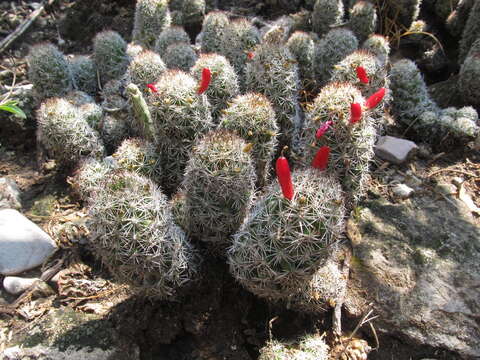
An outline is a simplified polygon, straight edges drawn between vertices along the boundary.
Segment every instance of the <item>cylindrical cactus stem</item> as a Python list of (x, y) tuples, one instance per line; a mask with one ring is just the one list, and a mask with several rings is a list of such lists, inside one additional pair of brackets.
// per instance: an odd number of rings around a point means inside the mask
[(151, 113), (155, 131), (155, 138), (160, 151), (162, 160), (163, 176), (162, 186), (168, 192), (173, 192), (181, 182), (190, 151), (196, 139), (213, 128), (213, 123), (211, 117), (210, 106), (205, 94), (198, 95), (198, 84), (193, 77), (181, 71), (175, 70), (168, 70), (161, 77), (158, 82), (154, 85), (157, 91), (150, 94), (147, 100)]
[(162, 31), (159, 35), (155, 43), (155, 52), (159, 54), (163, 58), (168, 47), (173, 44), (178, 43), (185, 43), (190, 44), (190, 39), (188, 35), (182, 27), (178, 26), (171, 26)]
[(376, 31), (377, 23), (377, 14), (376, 10), (375, 5), (367, 1), (358, 1), (353, 7), (350, 11), (350, 19), (348, 24), (350, 29), (353, 31), (359, 42), (363, 42), (372, 34)]
[(316, 0), (313, 10), (312, 16), (312, 20), (313, 30), (319, 37), (321, 37), (330, 31), (332, 26), (338, 25), (342, 22), (344, 15), (344, 6), (342, 0)]
[(351, 30), (340, 28), (338, 29), (334, 29), (327, 33), (315, 46), (315, 53), (314, 64), (316, 77), (319, 85), (325, 85), (331, 78), (333, 70), (333, 66), (358, 48), (358, 41)]
[(89, 95), (81, 91), (71, 91), (64, 97), (68, 102), (75, 106), (80, 116), (84, 118), (92, 129), (99, 131), (101, 122), (102, 122), (104, 113), (102, 108), (100, 105), (96, 104), (94, 99)]
[(206, 7), (205, 0), (184, 0), (182, 10), (182, 20), (183, 24), (189, 28), (194, 27), (192, 28), (199, 27), (202, 23), (204, 18)]
[(167, 48), (163, 56), (165, 63), (169, 69), (179, 69), (186, 72), (189, 72), (191, 67), (194, 65), (197, 59), (197, 55), (195, 51), (191, 45), (186, 43), (174, 43)]
[(160, 56), (152, 51), (146, 50), (137, 55), (129, 64), (127, 72), (127, 77), (130, 82), (138, 86), (138, 87), (145, 96), (150, 91), (146, 85), (154, 83), (158, 80), (167, 67)]
[(225, 12), (220, 11), (212, 11), (205, 16), (202, 27), (201, 46), (201, 53), (221, 53), (221, 40), (224, 32), (229, 23), (229, 20)]
[(117, 32), (111, 31), (104, 31), (95, 35), (94, 44), (94, 58), (100, 75), (101, 83), (104, 84), (111, 80), (120, 78), (125, 72), (128, 66), (129, 58), (126, 52), (127, 44)]
[(57, 47), (49, 43), (35, 45), (31, 48), (27, 57), (27, 62), (29, 67), (28, 74), (28, 78), (32, 83), (35, 91), (41, 99), (45, 98), (65, 95), (73, 86), (73, 82), (71, 70), (68, 62), (65, 56), (59, 51)]
[(478, 20), (480, 16), (480, 2), (476, 1), (473, 5), (463, 31), (459, 46), (459, 62), (461, 65), (467, 56), (470, 49), (473, 44), (480, 36), (480, 24)]
[(277, 183), (273, 183), (261, 198), (256, 201), (243, 225), (233, 238), (233, 244), (228, 252), (228, 261), (231, 273), (246, 288), (258, 296), (273, 300), (287, 300), (296, 294), (305, 290), (314, 274), (335, 248), (343, 229), (343, 220), (345, 212), (341, 188), (337, 180), (326, 173), (313, 169), (293, 173), (293, 182), (295, 186), (295, 194), (292, 200), (285, 199)]
[(86, 93), (93, 96), (97, 94), (98, 86), (97, 72), (96, 65), (94, 61), (91, 57), (82, 55), (77, 55), (70, 60), (70, 64), (71, 70), (75, 85), (77, 89)]
[(374, 34), (369, 36), (367, 40), (362, 44), (362, 48), (374, 54), (382, 66), (386, 66), (389, 60), (390, 48), (389, 41), (383, 36), (378, 34)]
[(267, 183), (269, 175), (268, 171), (275, 152), (279, 130), (278, 126), (276, 122), (275, 113), (269, 100), (263, 95), (256, 93), (249, 93), (239, 96), (232, 100), (230, 105), (223, 111), (220, 119), (219, 128), (228, 130), (234, 132), (246, 141), (251, 147), (249, 151), (254, 159), (257, 177), (257, 186), (262, 187)]
[(141, 92), (138, 87), (134, 84), (128, 84), (126, 91), (129, 97), (132, 107), (134, 117), (134, 121), (131, 125), (132, 129), (135, 134), (139, 134), (140, 136), (152, 141), (154, 140), (154, 135), (153, 124), (149, 108)]
[(315, 46), (313, 37), (309, 34), (305, 32), (299, 31), (295, 31), (290, 37), (287, 42), (287, 46), (294, 57), (298, 63), (299, 71), (299, 75), (304, 85), (305, 86), (312, 85), (315, 77), (313, 73), (314, 69), (313, 63), (314, 59), (315, 50)]
[(459, 37), (462, 33), (468, 20), (469, 14), (474, 4), (475, 0), (460, 0), (455, 10), (449, 14), (446, 20), (446, 27), (450, 34), (455, 37)]
[(208, 68), (211, 73), (211, 81), (205, 93), (212, 107), (212, 115), (214, 119), (218, 118), (220, 111), (226, 108), (229, 100), (230, 100), (239, 94), (238, 78), (233, 68), (224, 56), (215, 54), (202, 54), (196, 62), (194, 66), (191, 70), (193, 76), (199, 83), (202, 78), (203, 69)]
[(167, 0), (137, 0), (132, 37), (133, 41), (140, 44), (146, 48), (153, 48), (156, 39), (159, 33), (160, 33), (170, 25), (171, 21)]
[(104, 161), (90, 157), (85, 159), (81, 160), (72, 177), (68, 178), (68, 182), (72, 187), (74, 191), (83, 201), (87, 201), (92, 196), (94, 192), (98, 190), (102, 181), (106, 179), (108, 175), (114, 168), (111, 164)]
[(90, 222), (88, 227), (93, 236), (92, 246), (95, 252), (117, 280), (130, 285), (137, 291), (147, 296), (165, 299), (173, 299), (178, 295), (182, 287), (192, 279), (198, 268), (198, 261), (194, 250), (183, 231), (173, 224), (171, 211), (166, 198), (152, 181), (135, 173), (124, 171), (116, 171), (103, 182), (101, 187), (92, 195), (89, 205)]
[(182, 188), (185, 192), (185, 208), (187, 233), (200, 240), (213, 243), (217, 245), (226, 245), (230, 237), (241, 225), (251, 205), (254, 192), (255, 173), (253, 163), (250, 154), (244, 151), (246, 144), (243, 140), (234, 134), (224, 130), (220, 130), (209, 133), (199, 140), (194, 147), (186, 168)]

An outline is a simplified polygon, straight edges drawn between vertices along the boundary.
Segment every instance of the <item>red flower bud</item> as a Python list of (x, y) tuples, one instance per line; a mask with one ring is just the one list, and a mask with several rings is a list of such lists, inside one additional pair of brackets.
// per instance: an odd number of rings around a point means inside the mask
[(320, 170), (325, 170), (328, 164), (329, 157), (330, 153), (330, 147), (328, 146), (322, 146), (317, 152), (312, 162), (312, 167), (313, 167)]
[(146, 87), (150, 89), (152, 92), (157, 93), (158, 91), (153, 83), (151, 84), (147, 84)]
[(367, 109), (372, 109), (376, 107), (380, 102), (383, 98), (386, 92), (386, 88), (382, 88), (380, 89), (369, 97), (366, 101), (365, 105)]
[(358, 66), (356, 69), (357, 76), (361, 83), (362, 82), (363, 84), (367, 84), (369, 83), (369, 79), (366, 72), (365, 68), (361, 66)]
[(358, 103), (353, 103), (351, 104), (350, 117), (350, 123), (353, 124), (359, 121), (362, 117), (362, 109), (360, 104)]
[(282, 154), (276, 161), (276, 172), (278, 180), (282, 190), (283, 196), (289, 200), (293, 200), (294, 191), (293, 184), (291, 179), (291, 175), (289, 166), (288, 161)]
[(254, 52), (248, 52), (247, 55), (248, 59), (252, 60), (253, 59), (255, 55)]
[(203, 68), (202, 72), (202, 76), (199, 89), (198, 90), (198, 94), (202, 94), (203, 93), (207, 90), (211, 80), (211, 73), (210, 69), (206, 68)]
[(328, 121), (322, 124), (319, 128), (316, 133), (316, 138), (318, 139), (322, 137), (333, 123), (333, 121), (329, 120)]

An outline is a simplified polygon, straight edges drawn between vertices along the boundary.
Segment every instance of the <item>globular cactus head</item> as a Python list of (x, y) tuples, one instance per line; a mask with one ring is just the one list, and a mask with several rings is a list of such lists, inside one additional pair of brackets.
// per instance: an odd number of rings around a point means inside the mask
[(182, 27), (178, 26), (170, 26), (164, 30), (159, 34), (157, 39), (155, 43), (155, 52), (159, 54), (163, 58), (166, 51), (169, 46), (176, 43), (185, 43), (190, 44), (190, 39), (188, 35)]
[(292, 20), (291, 32), (300, 31), (308, 32), (312, 31), (312, 12), (307, 10), (302, 10), (298, 12), (291, 14), (290, 17)]
[(68, 179), (69, 184), (71, 184), (75, 192), (82, 200), (87, 201), (92, 196), (94, 192), (98, 191), (101, 184), (114, 169), (111, 163), (110, 163), (90, 157), (85, 159), (81, 160), (75, 171), (73, 176)]
[(70, 61), (70, 66), (74, 82), (77, 89), (82, 91), (90, 95), (95, 96), (98, 89), (98, 85), (97, 72), (95, 61), (91, 57), (82, 55), (78, 55), (73, 57)]
[(233, 244), (227, 253), (231, 274), (246, 288), (258, 296), (278, 300), (287, 300), (306, 287), (319, 266), (330, 256), (343, 230), (343, 222), (345, 211), (342, 190), (337, 180), (325, 172), (320, 172), (315, 169), (307, 169), (293, 174), (292, 179), (295, 191), (292, 201), (284, 198), (278, 184), (271, 185), (262, 197), (256, 201), (243, 225), (233, 238)]
[(97, 131), (99, 131), (101, 123), (103, 119), (103, 111), (102, 107), (95, 103), (95, 100), (91, 96), (84, 92), (75, 90), (68, 93), (65, 98), (68, 102), (75, 106), (81, 117), (83, 117), (91, 128)]
[(313, 10), (312, 17), (312, 23), (313, 31), (320, 37), (321, 37), (330, 31), (332, 26), (340, 24), (342, 22), (344, 14), (344, 6), (342, 0), (316, 0)]
[(161, 163), (155, 145), (145, 140), (137, 138), (131, 138), (123, 141), (112, 156), (116, 161), (118, 165), (118, 168), (137, 173), (150, 179), (158, 184), (160, 183), (162, 170), (161, 169)]
[(188, 26), (193, 25), (202, 24), (204, 17), (206, 8), (206, 4), (205, 0), (184, 0), (182, 10), (182, 23)]
[(350, 10), (349, 28), (353, 31), (359, 42), (364, 42), (369, 36), (375, 32), (377, 25), (377, 14), (376, 10), (375, 5), (370, 2), (366, 1), (358, 1)]
[(64, 95), (73, 88), (71, 69), (67, 60), (63, 53), (59, 51), (57, 47), (49, 43), (33, 45), (27, 57), (27, 62), (29, 67), (28, 74), (29, 81), (33, 84), (34, 89), (40, 98), (45, 98)]
[(245, 140), (245, 142), (251, 146), (250, 152), (255, 162), (258, 185), (262, 186), (266, 184), (268, 179), (268, 170), (275, 153), (279, 128), (276, 122), (275, 113), (269, 100), (263, 95), (256, 93), (248, 93), (239, 96), (232, 100), (229, 106), (223, 111), (220, 119), (219, 128), (225, 129), (233, 132)]
[(229, 20), (225, 12), (219, 11), (212, 11), (207, 14), (203, 20), (201, 42), (201, 53), (220, 53), (221, 49), (221, 40), (224, 32), (229, 23)]
[(194, 65), (197, 59), (197, 55), (195, 51), (191, 45), (187, 43), (175, 43), (167, 47), (163, 57), (165, 63), (169, 69), (177, 69), (189, 72), (190, 68)]
[(92, 246), (96, 253), (118, 281), (129, 284), (146, 295), (166, 299), (173, 299), (183, 285), (190, 281), (197, 268), (197, 262), (193, 248), (189, 243), (184, 232), (173, 224), (171, 211), (166, 198), (151, 180), (134, 173), (126, 171), (116, 171), (109, 176), (92, 196), (89, 205), (89, 213), (91, 217), (89, 228), (93, 236)]
[(202, 78), (202, 73), (204, 68), (210, 69), (211, 77), (210, 83), (205, 93), (212, 107), (212, 115), (215, 120), (220, 113), (220, 111), (226, 108), (229, 100), (239, 94), (239, 89), (238, 78), (233, 68), (224, 56), (215, 54), (202, 54), (200, 56), (191, 70), (191, 73), (196, 80), (200, 82)]
[(163, 174), (162, 186), (166, 191), (171, 192), (179, 185), (183, 177), (183, 172), (191, 149), (196, 139), (213, 128), (213, 124), (210, 111), (210, 106), (205, 94), (198, 95), (198, 82), (191, 76), (181, 71), (175, 70), (167, 70), (155, 85), (157, 91), (150, 94), (147, 100), (151, 113), (153, 125), (155, 130), (155, 137), (161, 153)]
[(170, 14), (168, 6), (168, 0), (137, 0), (132, 37), (133, 41), (147, 48), (152, 48), (159, 33), (169, 26), (171, 22)]
[(186, 168), (182, 187), (185, 193), (185, 209), (187, 233), (200, 240), (213, 243), (217, 245), (224, 245), (228, 243), (229, 238), (241, 225), (251, 204), (254, 192), (255, 172), (251, 155), (244, 151), (246, 144), (241, 138), (225, 130), (220, 130), (209, 133), (199, 140), (194, 147)]
[(305, 32), (299, 31), (295, 31), (290, 37), (287, 42), (287, 46), (293, 56), (298, 63), (299, 73), (300, 78), (302, 79), (305, 85), (312, 82), (314, 78), (313, 73), (313, 65), (315, 49), (315, 45), (313, 37), (309, 34)]
[(96, 65), (100, 75), (101, 83), (104, 84), (111, 80), (120, 78), (125, 72), (128, 66), (129, 58), (126, 52), (127, 48), (127, 44), (123, 38), (117, 32), (111, 31), (104, 31), (97, 34), (94, 39), (94, 57)]
[[(374, 155), (373, 148), (376, 137), (376, 133), (374, 121), (368, 112), (364, 110), (362, 118), (353, 124), (350, 120), (351, 114), (351, 104), (356, 103), (363, 107), (365, 101), (359, 89), (348, 83), (330, 83), (322, 89), (308, 109), (302, 135), (302, 142), (304, 146), (305, 165), (309, 167), (318, 150), (323, 146), (330, 146), (330, 155), (327, 169), (338, 174), (341, 180), (349, 202), (356, 202), (361, 199), (365, 192), (367, 181), (369, 177), (369, 164)], [(317, 139), (317, 130), (329, 121), (331, 121), (330, 127), (321, 137)]]
[(75, 165), (78, 161), (87, 156), (100, 157), (104, 155), (104, 147), (96, 132), (88, 124), (85, 118), (77, 108), (66, 100), (62, 98), (51, 98), (44, 101), (37, 112), (37, 141), (42, 144), (50, 155), (63, 166), (68, 166)]
[(143, 94), (148, 94), (149, 90), (147, 84), (155, 83), (160, 77), (162, 73), (166, 70), (166, 66), (161, 57), (152, 51), (146, 50), (137, 55), (130, 63), (128, 67), (128, 74), (129, 82), (134, 83), (141, 90)]
[(333, 66), (358, 48), (358, 41), (352, 31), (347, 29), (339, 28), (330, 30), (316, 45), (315, 50), (315, 58), (314, 60), (315, 72), (317, 80), (320, 85), (326, 84), (331, 78), (333, 70)]
[(376, 55), (377, 58), (382, 66), (384, 66), (388, 63), (390, 51), (390, 47), (388, 39), (381, 35), (377, 34), (373, 34), (366, 39), (362, 45), (362, 48)]
[(297, 344), (284, 344), (277, 341), (269, 341), (260, 351), (260, 355), (258, 360), (329, 360), (329, 348), (322, 336), (316, 335), (307, 335)]

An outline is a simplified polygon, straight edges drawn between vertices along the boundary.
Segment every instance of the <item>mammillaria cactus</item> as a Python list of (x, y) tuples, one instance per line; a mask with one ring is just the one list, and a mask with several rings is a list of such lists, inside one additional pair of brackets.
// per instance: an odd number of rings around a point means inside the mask
[(452, 12), (450, 14), (446, 20), (446, 27), (449, 32), (453, 36), (457, 37), (461, 35), (464, 29), (468, 19), (471, 10), (475, 0), (460, 0), (455, 10)]
[(195, 51), (191, 45), (187, 43), (176, 43), (169, 46), (166, 50), (163, 56), (165, 63), (169, 69), (179, 69), (188, 72), (195, 63), (197, 58)]
[(171, 45), (177, 43), (185, 43), (190, 44), (190, 39), (188, 35), (182, 27), (176, 26), (171, 26), (162, 31), (159, 35), (155, 43), (155, 52), (159, 54), (160, 56), (164, 56), (167, 48)]
[(70, 60), (70, 66), (75, 86), (79, 90), (83, 91), (88, 94), (94, 96), (96, 93), (98, 88), (97, 71), (96, 66), (94, 61), (91, 57), (82, 55), (72, 57), (74, 58)]
[(316, 0), (313, 10), (312, 16), (312, 20), (313, 30), (320, 38), (324, 35), (330, 31), (332, 26), (337, 25), (341, 23), (344, 15), (344, 9), (342, 0)]
[(390, 48), (389, 41), (383, 36), (378, 34), (374, 34), (369, 36), (367, 40), (362, 44), (362, 48), (376, 55), (377, 58), (382, 66), (386, 66), (389, 60)]
[(27, 57), (27, 62), (29, 66), (28, 75), (29, 80), (32, 82), (34, 89), (40, 98), (45, 98), (57, 96), (62, 96), (72, 89), (72, 73), (68, 62), (64, 55), (59, 51), (57, 47), (49, 43), (33, 45)]
[(196, 139), (213, 128), (209, 104), (205, 94), (197, 94), (198, 84), (190, 75), (178, 70), (167, 70), (155, 85), (156, 92), (152, 92), (147, 99), (151, 112), (157, 142), (161, 153), (163, 174), (162, 187), (168, 191), (172, 191), (180, 184), (185, 166), (191, 149)]
[(79, 161), (82, 157), (90, 156), (97, 157), (103, 156), (104, 152), (103, 146), (97, 134), (88, 124), (85, 118), (77, 108), (66, 100), (61, 98), (52, 98), (47, 100), (42, 104), (37, 112), (37, 140), (43, 145), (50, 155), (62, 165), (68, 166), (73, 165)]
[(353, 31), (359, 42), (364, 42), (369, 36), (375, 32), (377, 24), (377, 15), (375, 6), (371, 3), (366, 1), (358, 1), (353, 7), (350, 11), (349, 27)]
[(221, 49), (221, 40), (224, 32), (229, 23), (229, 19), (225, 13), (221, 11), (214, 11), (207, 14), (204, 19), (202, 27), (201, 48), (201, 53), (220, 53)]
[(334, 29), (330, 31), (316, 44), (315, 51), (315, 56), (314, 60), (315, 72), (318, 81), (320, 85), (324, 85), (330, 80), (333, 70), (333, 66), (358, 48), (358, 41), (351, 30), (339, 28), (341, 29)]
[(137, 0), (132, 37), (134, 42), (138, 43), (147, 48), (152, 48), (159, 33), (169, 26), (171, 21), (167, 0)]
[(188, 26), (202, 24), (203, 19), (205, 14), (206, 6), (205, 0), (183, 0), (182, 15), (182, 23)]
[(268, 169), (273, 157), (276, 148), (279, 129), (276, 122), (275, 113), (269, 100), (263, 95), (256, 93), (248, 93), (239, 96), (232, 100), (231, 104), (223, 111), (220, 120), (219, 127), (234, 132), (252, 146), (251, 153), (255, 163), (258, 185), (262, 186), (266, 184), (268, 177)]
[(268, 342), (260, 351), (260, 355), (259, 360), (329, 360), (329, 348), (322, 336), (316, 335), (312, 336), (308, 335), (297, 344), (293, 345), (289, 345), (274, 341)]
[[(324, 146), (328, 146), (330, 150), (328, 169), (338, 174), (346, 191), (350, 201), (354, 203), (364, 196), (365, 186), (369, 173), (369, 164), (374, 155), (373, 148), (376, 136), (374, 122), (367, 110), (362, 113), (359, 119), (351, 120), (352, 104), (357, 104), (360, 109), (365, 102), (360, 90), (349, 83), (331, 83), (324, 87), (309, 108), (307, 113), (303, 131), (302, 141), (304, 145), (304, 151), (306, 164), (310, 164), (318, 150)], [(319, 137), (316, 130), (330, 121), (330, 127)]]
[(287, 42), (287, 46), (291, 53), (294, 57), (298, 63), (299, 75), (305, 85), (314, 80), (313, 71), (313, 63), (314, 59), (315, 47), (314, 41), (311, 35), (305, 32), (299, 31), (295, 31), (290, 37)]
[(99, 130), (100, 135), (104, 143), (108, 153), (111, 153), (121, 145), (122, 141), (130, 137), (130, 128), (125, 118), (114, 113), (113, 114), (109, 114), (104, 117), (101, 126)]
[(155, 83), (160, 77), (162, 73), (166, 70), (166, 66), (160, 56), (152, 51), (146, 50), (135, 57), (130, 63), (128, 67), (128, 77), (130, 82), (138, 86), (143, 94), (148, 94), (147, 84)]
[(102, 84), (106, 84), (109, 80), (120, 78), (125, 72), (127, 68), (129, 60), (128, 56), (126, 52), (127, 44), (117, 32), (111, 31), (104, 31), (97, 34), (94, 39), (94, 57)]
[(89, 227), (93, 237), (92, 245), (96, 253), (118, 281), (132, 285), (135, 289), (143, 292), (148, 296), (170, 299), (174, 297), (180, 288), (191, 280), (197, 266), (194, 252), (183, 231), (173, 224), (171, 212), (166, 198), (150, 180), (132, 172), (118, 171), (107, 178), (90, 199), (89, 212), (91, 219)]
[(236, 96), (239, 92), (238, 78), (233, 68), (224, 56), (215, 54), (202, 54), (198, 59), (191, 71), (192, 75), (197, 81), (201, 81), (203, 69), (208, 68), (211, 72), (212, 75), (210, 83), (205, 93), (212, 107), (212, 115), (215, 120), (218, 116), (220, 111), (227, 107), (228, 101)]
[(480, 101), (479, 97), (480, 91), (480, 39), (478, 39), (472, 44), (471, 48), (460, 69), (458, 82), (461, 93), (466, 102), (475, 106), (480, 106)]
[(297, 63), (286, 46), (278, 43), (272, 43), (266, 42), (257, 47), (254, 58), (247, 64), (246, 75), (246, 87), (247, 91), (258, 92), (266, 96), (270, 101), (275, 111), (281, 134), (278, 141), (283, 145), (290, 145), (295, 133), (299, 131), (301, 127), (300, 110), (298, 99), (298, 94), (300, 83)]
[(258, 296), (276, 300), (286, 300), (305, 289), (312, 276), (333, 250), (343, 229), (344, 206), (341, 188), (337, 181), (326, 173), (312, 168), (292, 174), (295, 187), (295, 194), (292, 200), (284, 198), (277, 184), (270, 186), (265, 193), (254, 205), (247, 219), (234, 237), (233, 243), (228, 253), (228, 260), (232, 274), (246, 288)]
[(67, 180), (72, 186), (75, 192), (82, 200), (87, 201), (92, 195), (99, 188), (101, 183), (114, 168), (111, 163), (90, 157), (85, 159), (81, 160), (72, 177)]
[(246, 143), (236, 135), (224, 130), (211, 132), (197, 142), (186, 167), (184, 180), (182, 184), (185, 194), (185, 209), (187, 233), (203, 241), (211, 242), (217, 245), (225, 245), (230, 235), (237, 231), (244, 219), (251, 205), (254, 192), (255, 173), (253, 163), (249, 153), (244, 151)]
[(253, 52), (255, 47), (260, 42), (260, 36), (258, 31), (251, 23), (251, 22), (245, 19), (237, 19), (230, 22), (226, 28), (221, 41), (221, 54), (226, 57), (234, 68), (239, 78), (240, 84), (243, 83), (245, 76), (245, 67), (249, 56), (249, 52)]
[(95, 101), (91, 96), (86, 93), (82, 91), (75, 90), (68, 93), (65, 98), (68, 102), (75, 106), (80, 116), (84, 118), (92, 129), (99, 131), (100, 125), (102, 121), (103, 117), (103, 110)]

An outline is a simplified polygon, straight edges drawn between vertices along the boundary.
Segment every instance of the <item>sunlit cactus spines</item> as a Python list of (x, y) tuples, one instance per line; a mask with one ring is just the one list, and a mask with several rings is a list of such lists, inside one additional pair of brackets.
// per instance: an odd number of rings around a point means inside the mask
[(194, 49), (190, 44), (186, 43), (176, 43), (169, 46), (166, 50), (163, 56), (165, 63), (169, 69), (177, 69), (189, 72), (190, 68), (194, 65), (198, 57)]
[(365, 41), (369, 36), (375, 32), (377, 25), (377, 14), (375, 6), (371, 3), (366, 1), (358, 1), (353, 7), (350, 11), (350, 17), (348, 25), (351, 30), (353, 31), (359, 42)]
[(316, 335), (312, 336), (308, 335), (297, 344), (286, 344), (275, 341), (269, 341), (264, 347), (260, 349), (260, 355), (258, 360), (329, 360), (329, 348), (322, 336)]
[(256, 93), (249, 93), (239, 96), (232, 100), (230, 105), (223, 111), (220, 120), (219, 127), (234, 132), (246, 141), (246, 143), (252, 145), (250, 152), (255, 162), (256, 173), (257, 177), (257, 183), (260, 187), (266, 184), (269, 176), (268, 170), (275, 152), (279, 130), (276, 120), (275, 113), (269, 100), (263, 95)]
[(94, 58), (100, 75), (101, 83), (104, 84), (113, 79), (118, 79), (124, 74), (127, 69), (129, 58), (126, 52), (127, 44), (123, 38), (117, 32), (111, 31), (104, 31), (97, 34), (94, 39)]
[(148, 296), (169, 299), (174, 298), (183, 286), (191, 280), (197, 268), (195, 252), (186, 237), (185, 233), (173, 224), (171, 211), (166, 198), (152, 181), (135, 173), (124, 171), (116, 171), (103, 182), (101, 187), (92, 195), (89, 205), (89, 213), (91, 217), (89, 228), (93, 236), (92, 247), (96, 253), (118, 281), (131, 285), (134, 289)]
[(424, 112), (429, 111), (438, 112), (439, 108), (431, 98), (426, 85), (419, 69), (411, 60), (404, 59), (394, 63), (389, 73), (390, 86), (392, 93), (392, 109), (398, 120), (404, 124), (409, 125), (417, 119)]
[(211, 242), (219, 245), (228, 243), (230, 237), (241, 225), (251, 205), (254, 192), (255, 174), (253, 162), (249, 153), (244, 151), (246, 142), (234, 134), (224, 130), (220, 130), (209, 133), (197, 142), (193, 149), (192, 153), (185, 170), (185, 175), (182, 187), (185, 191), (185, 208), (187, 233), (202, 241)]
[(63, 98), (51, 98), (42, 103), (37, 113), (37, 141), (42, 144), (49, 154), (62, 166), (70, 166), (74, 165), (81, 159), (88, 156), (95, 157), (100, 157), (104, 155), (104, 147), (96, 131), (91, 128), (82, 114), (76, 107)]
[(130, 128), (125, 118), (113, 113), (114, 114), (109, 114), (104, 117), (99, 131), (101, 137), (104, 143), (108, 153), (112, 153), (119, 147), (122, 141), (130, 137)]
[(319, 37), (321, 37), (330, 31), (332, 26), (338, 25), (342, 22), (344, 14), (344, 6), (342, 0), (316, 0), (313, 10), (312, 17), (312, 23), (313, 31), (318, 34)]
[(221, 53), (221, 40), (224, 32), (229, 23), (229, 20), (225, 12), (220, 11), (212, 11), (205, 16), (202, 27), (201, 48), (201, 53)]
[(168, 7), (168, 0), (137, 0), (134, 22), (134, 26), (132, 34), (133, 41), (147, 48), (152, 48), (159, 33), (169, 26), (171, 22), (170, 13)]
[(107, 162), (97, 159), (89, 157), (80, 161), (72, 177), (70, 177), (68, 182), (70, 183), (74, 191), (83, 201), (87, 201), (100, 186), (102, 182), (114, 168)]
[(249, 52), (253, 52), (260, 39), (259, 33), (255, 26), (253, 26), (251, 22), (245, 19), (237, 19), (230, 22), (226, 28), (221, 40), (221, 54), (226, 57), (234, 68), (239, 77), (240, 87), (245, 78), (245, 68), (248, 61), (248, 56)]
[(217, 119), (220, 113), (220, 111), (226, 108), (229, 100), (239, 94), (239, 89), (238, 78), (233, 68), (224, 56), (215, 54), (202, 54), (198, 59), (191, 70), (193, 77), (199, 82), (201, 81), (203, 69), (207, 68), (210, 70), (212, 75), (210, 83), (205, 93), (211, 105), (211, 109), (213, 118)]
[(367, 38), (362, 45), (362, 48), (374, 54), (375, 54), (381, 65), (385, 66), (389, 62), (390, 46), (388, 40), (384, 36), (377, 34), (373, 34)]
[(156, 183), (160, 183), (161, 177), (161, 164), (157, 149), (154, 144), (143, 139), (135, 138), (131, 138), (123, 141), (112, 156), (116, 161), (119, 168), (137, 173), (150, 179)]
[(300, 108), (298, 100), (298, 93), (300, 86), (300, 80), (298, 72), (298, 66), (296, 61), (286, 46), (275, 43), (264, 43), (256, 48), (254, 57), (247, 65), (245, 82), (247, 91), (256, 92), (263, 94), (270, 100), (275, 111), (281, 134), (278, 141), (283, 145), (290, 145), (294, 135), (301, 127)]
[(102, 107), (94, 102), (93, 97), (82, 91), (75, 90), (68, 93), (65, 97), (66, 100), (76, 107), (79, 113), (87, 122), (90, 127), (95, 130), (98, 131), (103, 118), (104, 113)]
[(146, 85), (148, 84), (155, 83), (160, 77), (167, 67), (160, 56), (152, 51), (146, 50), (135, 57), (130, 63), (128, 67), (128, 80), (138, 86), (141, 91), (146, 95), (149, 91)]
[(274, 183), (268, 188), (263, 196), (255, 202), (247, 218), (240, 229), (233, 237), (233, 244), (228, 252), (228, 261), (231, 273), (244, 287), (258, 296), (276, 300), (287, 300), (299, 292), (303, 291), (318, 268), (330, 255), (335, 248), (343, 229), (344, 208), (342, 192), (338, 181), (325, 172), (319, 172), (315, 168), (293, 173), (293, 182), (295, 186), (295, 193), (292, 201), (284, 198), (278, 184)]
[(132, 42), (131, 42), (127, 44), (127, 48), (126, 53), (127, 51), (127, 56), (131, 59), (135, 58), (135, 57), (141, 53), (146, 50), (142, 45)]
[(190, 75), (178, 70), (167, 70), (155, 85), (157, 91), (150, 94), (147, 100), (151, 112), (156, 138), (161, 154), (163, 174), (162, 186), (166, 191), (173, 192), (182, 180), (185, 166), (191, 149), (196, 139), (213, 128), (210, 107), (206, 95), (197, 93), (198, 89), (198, 82)]
[(170, 26), (160, 33), (155, 43), (155, 52), (159, 54), (162, 58), (163, 57), (168, 47), (169, 46), (176, 43), (181, 43), (181, 42), (185, 43), (190, 44), (190, 39), (188, 35), (182, 27), (178, 26)]
[(33, 88), (40, 98), (45, 98), (57, 96), (62, 96), (72, 89), (73, 85), (73, 81), (71, 69), (67, 60), (63, 53), (59, 51), (57, 47), (49, 43), (45, 43), (32, 46), (27, 57), (27, 62), (29, 67), (28, 72), (29, 81), (33, 84)]
[(331, 78), (333, 70), (333, 66), (358, 48), (358, 41), (351, 30), (340, 28), (338, 29), (334, 29), (327, 33), (315, 46), (314, 64), (316, 77), (320, 85), (326, 84)]
[(288, 28), (282, 26), (276, 25), (269, 27), (261, 37), (261, 43), (278, 44), (284, 44), (288, 39)]
[(170, 205), (172, 210), (172, 214), (174, 223), (179, 226), (182, 230), (186, 231), (187, 227), (187, 216), (185, 204), (186, 204), (186, 196), (183, 190), (179, 189), (172, 197), (170, 201)]
[(298, 63), (299, 73), (301, 79), (304, 83), (308, 83), (314, 79), (313, 70), (314, 69), (313, 64), (314, 59), (315, 47), (314, 41), (311, 35), (305, 32), (299, 31), (295, 31), (290, 37), (287, 42), (287, 46), (294, 57)]
[[(373, 148), (376, 138), (376, 128), (374, 122), (368, 111), (364, 111), (361, 120), (353, 124), (350, 121), (351, 103), (364, 104), (364, 99), (359, 89), (348, 83), (330, 83), (324, 87), (309, 108), (307, 113), (302, 135), (302, 141), (304, 145), (305, 165), (309, 167), (318, 150), (323, 146), (328, 146), (331, 150), (327, 170), (337, 173), (348, 196), (350, 205), (361, 199), (365, 195), (366, 184), (369, 177), (369, 164), (374, 155)], [(328, 121), (332, 121), (330, 128), (318, 139), (316, 135), (317, 129)]]
[[(460, 69), (458, 82), (460, 91), (464, 100), (469, 104), (476, 106), (480, 106), (480, 52), (476, 51), (470, 51), (468, 56), (467, 56)], [(471, 46), (475, 50), (480, 47), (480, 38)]]
[(75, 85), (76, 89), (83, 91), (91, 95), (95, 95), (98, 89), (98, 85), (97, 72), (96, 65), (94, 61), (91, 57), (82, 55), (78, 55), (73, 57), (70, 61), (70, 65), (71, 71)]

